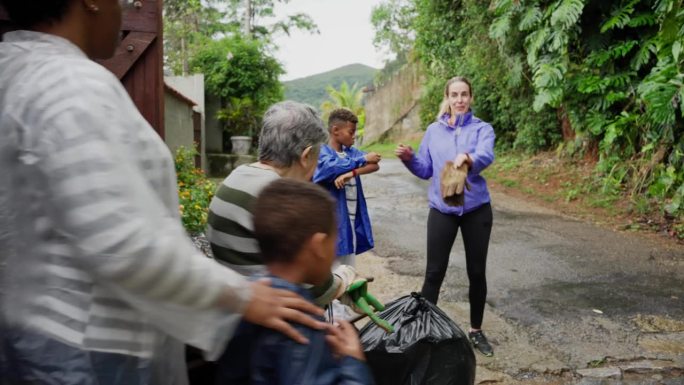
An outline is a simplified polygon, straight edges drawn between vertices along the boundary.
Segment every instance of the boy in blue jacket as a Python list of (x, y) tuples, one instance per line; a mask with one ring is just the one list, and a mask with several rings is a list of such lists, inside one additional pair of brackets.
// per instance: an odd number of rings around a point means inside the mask
[(353, 147), (358, 120), (357, 116), (348, 109), (341, 108), (332, 111), (328, 118), (329, 143), (321, 147), (319, 155), (318, 164), (313, 177), (313, 181), (326, 188), (337, 200), (338, 236), (336, 251), (339, 264), (355, 266), (355, 256), (373, 248), (374, 245), (371, 226), (361, 182), (360, 175), (371, 173), (379, 170), (380, 155), (374, 152), (366, 153)]
[[(297, 331), (308, 339), (308, 344), (300, 344), (280, 333), (254, 324), (243, 321), (219, 361), (216, 385), (238, 384), (269, 385), (281, 384), (286, 385), (361, 385), (373, 383), (356, 331), (347, 321), (340, 321), (338, 326), (331, 326), (327, 331), (315, 330), (299, 324), (293, 324)], [(333, 199), (320, 187), (310, 183), (283, 178), (271, 183), (262, 191), (254, 204), (254, 232), (268, 270), (272, 287), (291, 291), (311, 301), (313, 297), (306, 285), (320, 286), (328, 279), (335, 256), (336, 234), (336, 224)]]

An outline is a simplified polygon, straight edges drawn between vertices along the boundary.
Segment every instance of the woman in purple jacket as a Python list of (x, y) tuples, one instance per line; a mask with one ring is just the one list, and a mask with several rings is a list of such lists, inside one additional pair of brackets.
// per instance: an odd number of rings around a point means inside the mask
[[(479, 174), (493, 162), (495, 134), (491, 125), (475, 117), (470, 108), (473, 99), (471, 83), (463, 77), (455, 77), (447, 80), (443, 101), (436, 121), (427, 128), (417, 155), (411, 147), (400, 144), (394, 152), (412, 173), (422, 179), (432, 178), (428, 191), (429, 211), (427, 230), (427, 263), (422, 295), (431, 302), (437, 303), (439, 292), (447, 269), (450, 252), (459, 228), (461, 229), (465, 252), (467, 271), (470, 284), (469, 291), (471, 329), (469, 335), (472, 343), (484, 356), (493, 356), (493, 350), (481, 329), (487, 290), (485, 273), (488, 247), (493, 220), (489, 193), (485, 179)], [(454, 207), (445, 204), (440, 191), (440, 174), (447, 161), (453, 161), (455, 168), (467, 163), (469, 169), (467, 177), (471, 189), (465, 191), (465, 202), (463, 206)]]

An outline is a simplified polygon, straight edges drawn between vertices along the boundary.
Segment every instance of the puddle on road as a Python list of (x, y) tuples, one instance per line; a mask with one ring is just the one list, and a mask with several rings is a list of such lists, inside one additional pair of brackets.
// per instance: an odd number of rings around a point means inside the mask
[[(638, 276), (618, 275), (620, 276), (600, 277), (600, 281), (584, 282), (555, 282), (540, 286), (532, 290), (528, 289), (511, 291), (507, 299), (502, 299), (502, 305), (516, 307), (521, 310), (525, 308), (535, 310), (531, 312), (517, 312), (521, 321), (536, 322), (541, 317), (579, 317), (590, 313), (595, 309), (600, 310), (603, 314), (610, 316), (644, 314), (666, 314), (676, 319), (684, 319), (684, 307), (681, 302), (684, 297), (684, 289), (680, 280), (669, 276), (650, 277), (646, 280)], [(646, 319), (641, 323), (645, 325)], [(660, 324), (664, 325), (661, 319)]]

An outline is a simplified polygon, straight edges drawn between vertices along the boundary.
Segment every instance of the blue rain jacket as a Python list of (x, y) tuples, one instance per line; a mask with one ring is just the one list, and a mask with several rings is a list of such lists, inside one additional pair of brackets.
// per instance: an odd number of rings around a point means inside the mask
[(320, 151), (318, 163), (312, 180), (324, 187), (336, 198), (337, 204), (338, 232), (337, 255), (341, 256), (353, 254), (360, 254), (373, 248), (374, 244), (370, 220), (362, 187), (360, 176), (356, 176), (357, 200), (357, 210), (353, 227), (356, 237), (356, 247), (354, 247), (352, 233), (352, 226), (348, 210), (347, 202), (344, 188), (338, 189), (334, 184), (335, 179), (340, 175), (366, 165), (365, 157), (366, 153), (353, 147), (344, 147), (343, 151), (347, 154), (346, 158), (339, 157), (333, 148), (327, 145), (323, 145)]

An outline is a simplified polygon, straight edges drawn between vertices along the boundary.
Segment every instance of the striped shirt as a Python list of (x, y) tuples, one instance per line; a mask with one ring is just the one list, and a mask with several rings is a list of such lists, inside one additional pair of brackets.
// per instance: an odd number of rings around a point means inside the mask
[(271, 182), (280, 177), (274, 170), (261, 168), (254, 165), (243, 165), (236, 168), (223, 182), (219, 187), (210, 205), (206, 234), (211, 246), (214, 257), (223, 264), (245, 275), (264, 273), (265, 270), (257, 241), (254, 236), (253, 217), (253, 211), (252, 206), (260, 192)]
[[(281, 177), (274, 170), (263, 168), (252, 164), (239, 166), (222, 182), (210, 204), (206, 234), (211, 246), (214, 257), (222, 264), (246, 276), (263, 275), (267, 273), (257, 240), (254, 233), (253, 216), (253, 205), (261, 191), (271, 182)], [(331, 274), (330, 279), (322, 285), (310, 288), (315, 303), (321, 306), (329, 304), (334, 298), (342, 283), (338, 277)]]
[[(88, 350), (150, 357), (162, 331), (182, 341), (216, 353), (229, 337), (251, 293), (244, 278), (206, 258), (195, 248), (180, 224), (174, 164), (169, 150), (141, 115), (116, 77), (103, 67), (91, 61), (75, 46), (62, 38), (35, 32), (18, 31), (5, 34), (0, 50), (0, 174), (3, 178), (0, 187), (0, 272), (0, 310), (11, 327), (26, 326), (76, 347)], [(222, 311), (211, 308), (219, 294), (227, 291), (234, 293), (234, 308)]]

